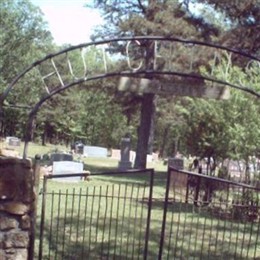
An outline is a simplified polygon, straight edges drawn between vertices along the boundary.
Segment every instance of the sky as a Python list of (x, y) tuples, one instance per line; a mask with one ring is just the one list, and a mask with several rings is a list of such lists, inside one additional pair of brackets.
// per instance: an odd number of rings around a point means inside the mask
[(84, 4), (92, 2), (89, 0), (30, 0), (34, 5), (40, 7), (44, 15), (44, 19), (49, 23), (49, 29), (52, 34), (54, 41), (57, 45), (61, 45), (67, 43), (74, 45), (82, 43), (89, 42), (91, 33), (97, 25), (102, 23), (102, 19), (100, 15), (97, 10), (93, 10), (89, 8), (84, 7)]

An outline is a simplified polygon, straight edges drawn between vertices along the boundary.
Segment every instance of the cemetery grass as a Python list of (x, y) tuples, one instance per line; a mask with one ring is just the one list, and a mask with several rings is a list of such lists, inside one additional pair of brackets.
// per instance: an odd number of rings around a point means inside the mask
[[(74, 155), (73, 158), (76, 161), (80, 161), (84, 163), (84, 170), (90, 171), (91, 173), (94, 172), (98, 172), (111, 171), (118, 170), (118, 160), (109, 157), (105, 158), (93, 158), (83, 157), (78, 155)], [(33, 161), (36, 155), (40, 155), (41, 157), (45, 154), (50, 154), (51, 152), (58, 151), (65, 151), (69, 152), (70, 148), (63, 145), (46, 144), (45, 146), (35, 143), (29, 143), (28, 155), (29, 159), (30, 157)], [(147, 168), (153, 168), (158, 172), (166, 172), (167, 170), (167, 165), (164, 164), (163, 161), (156, 161), (158, 162), (154, 162), (148, 163)], [(18, 151), (21, 157), (22, 156), (24, 143), (22, 142), (21, 141), (21, 145), (18, 150)], [(46, 160), (42, 160), (40, 165), (48, 165), (50, 161)]]
[[(120, 176), (91, 176), (89, 181), (74, 183), (48, 181), (48, 193), (44, 234), (43, 254), (48, 260), (53, 253), (58, 259), (66, 259), (65, 255), (84, 253), (86, 249), (91, 259), (106, 258), (108, 254), (125, 259), (138, 255), (142, 258), (146, 222), (148, 193), (140, 188), (144, 182), (147, 182), (147, 176), (125, 174)], [(256, 240), (257, 228), (250, 223), (244, 225), (212, 216), (206, 209), (193, 207), (191, 204), (173, 203), (169, 205), (169, 212), (167, 216), (166, 229), (171, 230), (173, 235), (165, 234), (165, 248), (170, 251), (166, 257), (184, 259), (191, 257), (205, 259), (234, 258), (234, 251), (236, 257), (240, 259), (253, 259), (255, 255), (260, 255), (260, 248), (253, 245)], [(166, 172), (167, 166), (160, 161), (148, 164), (148, 168), (155, 168), (155, 175), (151, 223), (148, 258), (157, 259), (163, 213), (163, 200), (165, 193)], [(75, 157), (74, 159), (84, 162), (84, 169), (92, 172), (116, 171), (118, 167), (118, 161), (111, 158), (89, 158)], [(35, 143), (29, 143), (28, 157), (33, 159), (36, 154), (42, 155), (55, 151), (66, 151), (70, 149), (62, 145), (50, 145), (42, 146)], [(36, 256), (38, 251), (41, 204), (41, 195), (39, 195), (36, 243)], [(87, 200), (84, 193), (89, 195), (87, 214), (84, 206)], [(127, 184), (127, 192), (123, 194), (124, 190), (122, 184)], [(22, 143), (19, 151), (22, 156), (23, 147)], [(135, 194), (135, 199), (125, 199)], [(41, 161), (44, 166), (49, 161)], [(94, 257), (98, 250), (100, 255)], [(106, 208), (109, 203), (111, 209)], [(115, 244), (119, 245), (115, 251)], [(119, 217), (119, 222), (114, 221)], [(174, 226), (169, 223), (173, 222)], [(41, 181), (40, 190), (42, 185)]]
[[(144, 181), (148, 180), (146, 176), (125, 176), (91, 176), (89, 180), (76, 183), (59, 182), (50, 180), (48, 183), (49, 199), (54, 202), (48, 205), (46, 211), (46, 225), (47, 225), (43, 252), (58, 256), (58, 260), (64, 258), (63, 254), (67, 255), (74, 251), (74, 254), (80, 254), (86, 249), (89, 259), (100, 259), (108, 254), (120, 256), (126, 259), (132, 255), (142, 255), (142, 251), (138, 245), (144, 246), (144, 239), (147, 211), (147, 201), (149, 194), (149, 189), (143, 189)], [(64, 229), (65, 234), (70, 237), (69, 241), (65, 240), (65, 253), (61, 252), (56, 252), (52, 247), (50, 236), (50, 222), (52, 226), (57, 226), (63, 227), (66, 221), (70, 227)], [(57, 231), (52, 231), (52, 237), (58, 237), (63, 238), (64, 234)], [(164, 191), (162, 187), (157, 192), (163, 197)], [(41, 199), (39, 196), (38, 211), (41, 211)], [(60, 248), (64, 247), (63, 242), (55, 240), (60, 246)], [(60, 197), (59, 201), (53, 201), (54, 197)], [(161, 211), (157, 217), (162, 217)], [(118, 245), (115, 253), (115, 244)], [(40, 220), (38, 217), (38, 229)], [(135, 246), (131, 244), (130, 240), (135, 244)], [(83, 231), (87, 227), (87, 231)], [(90, 239), (93, 242), (89, 243)], [(157, 222), (158, 231), (159, 226)]]

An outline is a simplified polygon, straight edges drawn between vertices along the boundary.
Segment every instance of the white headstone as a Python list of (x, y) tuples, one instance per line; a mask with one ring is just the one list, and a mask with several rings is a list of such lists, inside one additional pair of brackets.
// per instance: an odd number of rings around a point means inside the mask
[(83, 151), (83, 155), (87, 157), (93, 157), (106, 158), (108, 154), (108, 152), (107, 148), (95, 146), (84, 146)]
[[(83, 163), (70, 161), (54, 161), (53, 164), (53, 175), (66, 174), (79, 173), (83, 173)], [(81, 177), (66, 177), (62, 178), (58, 178), (55, 180), (70, 181), (79, 181)]]
[(19, 147), (20, 145), (20, 139), (16, 137), (6, 137), (6, 143), (10, 146), (15, 147)]

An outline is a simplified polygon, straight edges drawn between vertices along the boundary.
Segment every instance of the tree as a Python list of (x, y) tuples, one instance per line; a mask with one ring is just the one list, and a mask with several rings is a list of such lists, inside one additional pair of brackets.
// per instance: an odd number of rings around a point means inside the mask
[[(222, 101), (218, 101), (187, 98), (186, 106), (181, 115), (183, 120), (181, 136), (186, 148), (183, 152), (188, 155), (189, 154), (203, 158), (213, 158), (216, 164), (221, 162), (226, 159), (243, 160), (247, 167), (251, 163), (254, 158), (259, 158), (260, 136), (259, 126), (260, 122), (259, 114), (260, 112), (259, 100), (255, 97), (235, 89), (231, 89), (231, 96), (229, 100)], [(228, 71), (228, 76), (233, 83), (243, 82), (243, 84), (251, 86), (255, 90), (259, 91), (259, 64), (253, 63), (244, 71), (236, 65), (230, 64)], [(227, 61), (223, 61), (216, 68), (215, 72), (221, 77), (227, 69)]]
[[(41, 10), (35, 7), (27, 0), (8, 0), (0, 2), (0, 58), (0, 91), (2, 92), (16, 75), (21, 72), (24, 68), (35, 60), (35, 58), (39, 57), (46, 53), (51, 47), (51, 34), (47, 29), (46, 24), (43, 20)], [(13, 111), (11, 108), (3, 109), (2, 104), (1, 96), (0, 94), (1, 127), (1, 131), (0, 135), (14, 134), (12, 129), (16, 129), (18, 122), (23, 123), (21, 119), (25, 113), (20, 110)], [(24, 103), (25, 105), (32, 96), (23, 94), (27, 92), (26, 88), (34, 88), (35, 86), (30, 85), (31, 78), (24, 81), (23, 86), (12, 91), (8, 97), (7, 105), (17, 105), (18, 100), (24, 99)]]
[[(42, 106), (37, 117), (35, 133), (34, 138), (42, 138), (42, 143), (51, 142), (64, 142), (67, 144), (79, 140), (92, 145), (103, 145), (109, 147), (114, 146), (118, 147), (118, 135), (125, 131), (126, 123), (121, 112), (121, 108), (115, 100), (113, 95), (110, 95), (110, 90), (109, 86), (102, 88), (105, 82), (99, 79), (94, 81), (87, 81), (79, 85), (61, 92), (53, 98), (48, 99)], [(50, 73), (51, 62), (55, 62), (55, 66), (60, 73), (64, 86), (67, 86), (77, 78), (84, 76), (88, 72), (103, 73), (102, 60), (97, 59), (103, 51), (98, 48), (90, 47), (87, 51), (83, 49), (86, 63), (82, 67), (82, 52), (78, 49), (55, 56), (52, 60), (47, 59), (37, 67), (42, 77), (45, 75), (51, 75), (50, 77), (44, 77), (46, 91), (42, 95), (43, 98), (60, 88), (61, 81)], [(112, 66), (108, 57), (107, 65)]]
[[(104, 18), (108, 20), (108, 23), (96, 33), (95, 37), (101, 37), (101, 38), (130, 35), (152, 35), (177, 36), (185, 38), (187, 36), (193, 35), (193, 38), (199, 39), (210, 40), (214, 36), (218, 36), (218, 30), (202, 19), (194, 16), (189, 11), (185, 1), (157, 1), (153, 0), (147, 1), (115, 1), (97, 0), (95, 3), (95, 7), (101, 8), (104, 14)], [(138, 132), (138, 141), (135, 165), (136, 168), (146, 168), (146, 155), (148, 151), (149, 136), (153, 130), (151, 127), (155, 109), (155, 95), (151, 94), (144, 94), (142, 98), (142, 106), (140, 120), (140, 126)], [(146, 42), (146, 62), (149, 69), (149, 64), (152, 57), (151, 46)]]
[(255, 54), (259, 54), (260, 46), (259, 19), (260, 21), (260, 3), (258, 0), (240, 1), (233, 1), (203, 0), (188, 0), (188, 2), (195, 3), (201, 3), (210, 7), (220, 13), (224, 16), (224, 21), (229, 28), (229, 30), (226, 30), (222, 35), (220, 41), (223, 45), (230, 46), (234, 46), (238, 49), (242, 50), (246, 52)]

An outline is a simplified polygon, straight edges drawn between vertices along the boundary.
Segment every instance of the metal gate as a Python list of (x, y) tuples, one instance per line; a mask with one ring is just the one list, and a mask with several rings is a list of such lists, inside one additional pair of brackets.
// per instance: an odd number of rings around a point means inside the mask
[[(139, 171), (123, 172), (113, 172), (92, 174), (89, 181), (73, 182), (56, 181), (65, 175), (45, 177), (43, 182), (40, 231), (38, 259), (199, 259), (260, 259), (260, 190), (251, 186), (217, 178), (169, 168), (168, 173), (156, 173), (151, 169)], [(68, 180), (71, 176), (84, 176), (81, 174), (66, 175)]]
[(259, 179), (255, 179), (255, 186), (252, 186), (210, 176), (185, 171), (181, 171), (170, 167), (168, 170), (167, 185), (164, 207), (164, 212), (159, 251), (159, 259), (260, 259), (260, 189), (255, 187), (260, 185)]
[(90, 175), (91, 180), (82, 181), (77, 183), (65, 181), (76, 177), (84, 177), (84, 174), (58, 175), (44, 176), (42, 194), (42, 204), (39, 245), (39, 259), (130, 259), (137, 258), (141, 259), (147, 254), (149, 237), (152, 194), (154, 170), (141, 170), (143, 171), (119, 172), (109, 172)]

